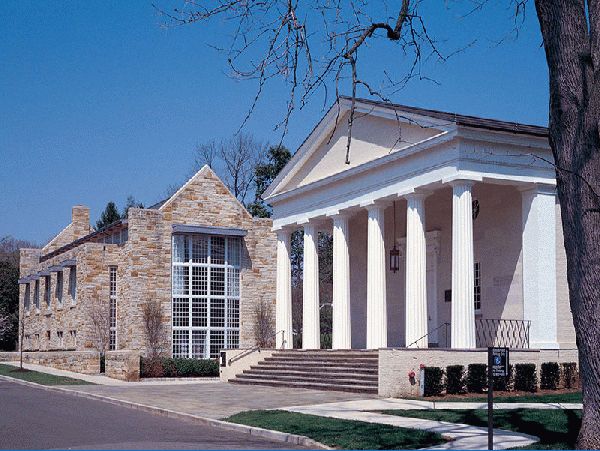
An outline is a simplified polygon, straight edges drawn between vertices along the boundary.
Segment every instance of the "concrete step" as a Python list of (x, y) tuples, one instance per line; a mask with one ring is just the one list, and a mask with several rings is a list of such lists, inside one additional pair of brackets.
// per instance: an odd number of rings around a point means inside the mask
[(304, 376), (312, 376), (316, 374), (324, 378), (329, 378), (346, 377), (350, 375), (376, 380), (378, 379), (378, 372), (375, 370), (359, 370), (353, 369), (351, 372), (344, 368), (322, 371), (315, 371), (311, 369), (307, 369), (302, 367), (295, 368), (285, 367), (280, 368), (276, 367), (262, 366), (252, 366), (249, 370), (244, 370), (244, 373), (252, 374), (256, 373), (267, 374), (278, 374), (295, 375), (299, 377)]
[(336, 377), (332, 377), (315, 374), (306, 373), (302, 374), (292, 374), (281, 372), (262, 372), (246, 371), (236, 377), (242, 378), (272, 379), (277, 380), (292, 380), (317, 382), (338, 383), (344, 384), (349, 383), (355, 383), (371, 385), (377, 385), (378, 381), (378, 377), (351, 374), (341, 375)]
[(316, 358), (325, 358), (329, 359), (342, 358), (361, 358), (378, 359), (378, 351), (338, 351), (324, 350), (320, 351), (310, 350), (302, 351), (304, 350), (295, 350), (293, 351), (277, 351), (273, 356), (299, 358), (303, 357)]
[(371, 371), (378, 371), (378, 365), (363, 363), (328, 362), (310, 361), (271, 361), (264, 361), (258, 362), (258, 365), (266, 367), (275, 367), (283, 369), (287, 368), (304, 369), (309, 369), (315, 371), (324, 371), (328, 369), (333, 369), (345, 371), (356, 369)]
[(376, 386), (375, 387), (366, 385), (349, 385), (337, 384), (319, 383), (295, 381), (294, 382), (288, 381), (271, 380), (241, 379), (237, 377), (229, 381), (232, 383), (250, 385), (260, 385), (293, 388), (301, 388), (317, 390), (338, 391), (361, 393), (366, 393), (377, 394), (378, 390)]

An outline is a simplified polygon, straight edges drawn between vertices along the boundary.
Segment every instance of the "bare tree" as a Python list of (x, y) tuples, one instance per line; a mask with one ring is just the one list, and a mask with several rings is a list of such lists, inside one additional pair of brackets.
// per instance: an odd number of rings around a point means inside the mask
[(262, 298), (256, 305), (254, 309), (254, 334), (256, 343), (259, 347), (264, 348), (273, 347), (275, 339), (274, 334), (275, 333), (274, 324), (275, 324), (272, 305)]
[(163, 322), (163, 315), (160, 301), (156, 299), (152, 299), (144, 303), (142, 307), (144, 329), (149, 357), (152, 359), (158, 358), (165, 350), (167, 338), (166, 331)]
[(96, 297), (91, 299), (87, 307), (87, 314), (91, 328), (91, 339), (95, 349), (103, 356), (108, 349), (110, 340), (110, 307), (108, 302), (103, 302), (100, 298)]
[(267, 146), (259, 142), (250, 135), (241, 132), (232, 138), (218, 141), (213, 140), (196, 147), (195, 172), (206, 163), (218, 173), (235, 197), (246, 206), (248, 196), (255, 182), (255, 169), (263, 160)]
[[(243, 0), (219, 0), (215, 2), (186, 1), (186, 8), (163, 12), (171, 24), (201, 23), (217, 17), (234, 26), (231, 43), (222, 47), (234, 76), (258, 80), (258, 88), (246, 117), (251, 115), (268, 81), (278, 78), (288, 84), (287, 114), (278, 125), (285, 135), (292, 110), (308, 102), (318, 89), (328, 94), (333, 84), (337, 97), (340, 83), (347, 80), (352, 97), (352, 106), (345, 120), (348, 128), (346, 162), (350, 162), (350, 148), (357, 90), (362, 89), (371, 96), (386, 100), (414, 78), (427, 79), (421, 72), (422, 62), (431, 59), (443, 61), (453, 52), (442, 53), (428, 31), (425, 19), (420, 12), (421, 0), (402, 0), (389, 5), (386, 0), (380, 2), (331, 0), (250, 2)], [(548, 65), (550, 84), (549, 141), (554, 157), (566, 252), (569, 290), (579, 352), (584, 405), (582, 423), (577, 445), (581, 448), (600, 448), (600, 321), (600, 229), (599, 225), (600, 204), (600, 3), (596, 0), (534, 0)], [(402, 60), (409, 69), (395, 80), (383, 69), (384, 87), (378, 87), (359, 76), (359, 56), (382, 41), (396, 46), (397, 54), (389, 60)], [(485, 6), (494, 3), (487, 0), (464, 0), (469, 13), (484, 13)], [(507, 0), (506, 5), (513, 8), (515, 23), (525, 12), (528, 0)]]

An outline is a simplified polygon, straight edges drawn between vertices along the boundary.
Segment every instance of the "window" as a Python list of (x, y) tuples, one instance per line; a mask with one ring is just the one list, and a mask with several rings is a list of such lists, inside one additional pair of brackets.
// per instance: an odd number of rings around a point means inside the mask
[(25, 287), (24, 298), (24, 309), (29, 310), (30, 308), (30, 285), (28, 282)]
[(74, 349), (77, 347), (77, 331), (75, 330), (70, 330), (69, 333), (70, 340), (71, 344)]
[(55, 293), (57, 301), (59, 305), (62, 305), (63, 297), (63, 272), (59, 271), (55, 274), (57, 274), (56, 285), (56, 293)]
[(37, 310), (39, 310), (40, 305), (39, 294), (39, 279), (36, 279), (34, 287), (34, 304)]
[(481, 282), (480, 263), (475, 261), (474, 266), (474, 307), (476, 312), (480, 312), (481, 308)]
[(117, 267), (111, 266), (109, 269), (109, 288), (110, 310), (109, 327), (110, 325), (109, 334), (109, 350), (116, 350), (117, 319), (116, 315), (117, 305)]
[(237, 237), (226, 237), (195, 234), (191, 235), (178, 235), (173, 235), (172, 252), (172, 301), (173, 357), (210, 358), (217, 358), (220, 350), (239, 347), (239, 322), (241, 247), (241, 239)]
[(58, 347), (62, 349), (64, 346), (63, 331), (57, 331), (57, 333)]
[(73, 266), (70, 268), (69, 275), (69, 294), (74, 304), (76, 301), (76, 268), (77, 267)]
[(34, 347), (35, 349), (39, 349), (40, 343), (40, 338), (39, 333), (36, 333), (34, 336)]
[(44, 292), (45, 301), (47, 308), (50, 308), (51, 302), (51, 277), (49, 276), (45, 276), (45, 294)]

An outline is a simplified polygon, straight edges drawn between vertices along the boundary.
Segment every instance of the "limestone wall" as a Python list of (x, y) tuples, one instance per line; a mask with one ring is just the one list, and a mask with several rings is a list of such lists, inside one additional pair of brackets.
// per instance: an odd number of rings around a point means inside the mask
[(141, 353), (138, 351), (123, 350), (125, 351), (108, 351), (105, 355), (105, 375), (109, 377), (126, 381), (139, 381), (140, 377), (140, 359)]
[[(92, 351), (52, 351), (48, 352), (23, 352), (23, 362), (26, 363), (34, 364), (86, 374), (98, 374), (100, 370), (100, 362), (99, 353)], [(0, 361), (19, 361), (19, 353), (15, 352), (9, 353), (0, 353)]]
[[(421, 365), (445, 368), (450, 365), (461, 365), (466, 366), (475, 363), (487, 363), (487, 349), (465, 350), (441, 349), (381, 349), (379, 353), (379, 397), (419, 396), (419, 370)], [(565, 350), (510, 350), (510, 364), (525, 363), (534, 363), (538, 368), (538, 376), (540, 365), (545, 362), (578, 362), (577, 349)], [(415, 383), (411, 384), (408, 375), (412, 371), (416, 373)]]

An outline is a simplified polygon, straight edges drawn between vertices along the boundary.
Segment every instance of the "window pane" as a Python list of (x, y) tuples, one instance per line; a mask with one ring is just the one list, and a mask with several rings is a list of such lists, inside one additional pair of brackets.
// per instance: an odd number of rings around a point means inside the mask
[(186, 262), (189, 260), (188, 237), (181, 235), (173, 235), (173, 262)]
[(240, 293), (239, 291), (240, 281), (240, 269), (228, 268), (227, 271), (227, 296), (239, 297)]
[(216, 299), (212, 298), (210, 305), (210, 323), (211, 327), (225, 327), (225, 299)]
[(210, 333), (210, 358), (218, 358), (220, 350), (224, 348), (224, 331), (216, 331), (212, 330)]
[(188, 351), (189, 347), (189, 331), (185, 330), (173, 330), (173, 357), (188, 357), (189, 353)]
[(206, 263), (208, 254), (208, 238), (205, 236), (192, 236), (192, 263)]
[(225, 268), (211, 268), (210, 279), (210, 292), (211, 296), (223, 296), (225, 293)]
[(197, 295), (203, 296), (207, 295), (207, 267), (192, 267), (192, 295)]
[(207, 299), (201, 299), (194, 298), (192, 301), (192, 327), (207, 327)]
[(239, 326), (239, 300), (235, 299), (228, 299), (227, 306), (227, 327), (231, 327), (238, 328)]
[(189, 267), (185, 266), (173, 266), (173, 279), (172, 283), (173, 287), (173, 295), (189, 295), (189, 282), (188, 278), (189, 272)]
[(206, 331), (192, 331), (192, 358), (204, 358), (206, 353)]
[(229, 330), (227, 336), (227, 348), (230, 349), (235, 349), (239, 347), (239, 331), (237, 330)]
[(225, 238), (221, 237), (211, 236), (211, 264), (224, 264), (225, 254)]
[(240, 261), (241, 245), (240, 239), (236, 238), (228, 238), (227, 243), (228, 241), (228, 264), (235, 266), (240, 266), (241, 262)]
[(174, 327), (187, 327), (189, 324), (189, 300), (186, 298), (173, 298), (172, 318)]

